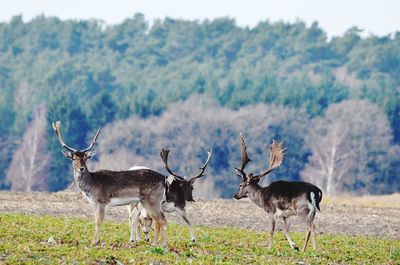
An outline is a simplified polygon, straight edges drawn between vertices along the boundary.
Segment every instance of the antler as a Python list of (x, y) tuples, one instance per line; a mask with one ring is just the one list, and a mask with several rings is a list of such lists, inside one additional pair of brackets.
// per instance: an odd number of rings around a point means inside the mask
[(62, 139), (62, 137), (60, 131), (60, 126), (61, 122), (60, 121), (56, 121), (55, 124), (53, 121), (52, 126), (55, 132), (58, 137), (60, 143), (62, 147), (63, 147), (74, 153), (78, 151), (77, 150), (71, 147), (70, 148), (67, 144), (66, 145)]
[(86, 152), (92, 149), (97, 140), (100, 130), (100, 127), (99, 127), (90, 145), (86, 149), (82, 150), (82, 152)]
[(161, 156), (164, 163), (164, 166), (169, 173), (174, 176), (182, 180), (184, 179), (184, 178), (172, 172), (173, 171), (169, 168), (168, 163), (168, 158), (169, 152), (172, 150), (165, 149), (163, 147), (160, 153), (160, 157)]
[(241, 152), (241, 167), (240, 169), (236, 167), (234, 168), (242, 174), (242, 176), (246, 176), (244, 170), (247, 164), (251, 161), (253, 161), (248, 157), (247, 152), (247, 147), (243, 136), (241, 132), (240, 134)]
[(258, 175), (254, 176), (255, 178), (258, 177), (262, 177), (268, 174), (274, 170), (276, 168), (280, 166), (283, 161), (285, 153), (285, 149), (282, 148), (282, 142), (277, 143), (274, 139), (272, 143), (269, 147), (270, 153), (269, 166), (267, 170)]
[(202, 171), (199, 174), (191, 178), (189, 182), (192, 183), (193, 183), (195, 179), (199, 178), (205, 175), (204, 172), (209, 162), (212, 155), (212, 148), (211, 150), (206, 153), (208, 153), (208, 157), (205, 163), (202, 167), (198, 168)]

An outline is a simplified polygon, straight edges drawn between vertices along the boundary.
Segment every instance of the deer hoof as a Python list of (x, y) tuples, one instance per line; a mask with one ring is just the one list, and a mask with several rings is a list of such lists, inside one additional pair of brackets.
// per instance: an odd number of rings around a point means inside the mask
[(295, 244), (292, 248), (297, 251), (300, 251), (298, 247), (297, 247)]
[(192, 243), (196, 243), (196, 239), (194, 237), (191, 241)]

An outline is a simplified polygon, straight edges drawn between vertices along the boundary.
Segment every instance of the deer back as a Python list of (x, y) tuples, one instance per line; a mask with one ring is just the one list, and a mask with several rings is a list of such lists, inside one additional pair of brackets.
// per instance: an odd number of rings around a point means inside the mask
[(319, 188), (312, 184), (305, 182), (278, 181), (272, 183), (268, 186), (263, 188), (262, 195), (264, 201), (264, 205), (268, 208), (268, 212), (274, 211), (277, 209), (284, 210), (290, 207), (296, 208), (298, 201), (304, 198), (310, 203), (312, 203), (311, 193), (313, 193), (316, 201), (316, 205), (319, 211), (319, 204), (322, 199), (322, 192)]

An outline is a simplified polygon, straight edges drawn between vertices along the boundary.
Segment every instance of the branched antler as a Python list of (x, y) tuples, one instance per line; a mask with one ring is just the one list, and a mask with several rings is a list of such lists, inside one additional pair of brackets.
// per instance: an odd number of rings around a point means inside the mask
[(208, 157), (205, 163), (202, 167), (198, 168), (202, 171), (199, 174), (191, 178), (189, 182), (190, 182), (191, 186), (193, 184), (194, 180), (201, 177), (205, 175), (204, 172), (209, 162), (212, 155), (212, 148), (211, 150), (206, 153), (208, 153)]
[(93, 139), (92, 140), (91, 144), (86, 149), (82, 150), (82, 152), (86, 152), (92, 149), (97, 140), (100, 130), (100, 127), (99, 127)]
[[(57, 121), (52, 123), (52, 126), (55, 132), (58, 137), (60, 143), (62, 147), (63, 147), (74, 153), (78, 151), (77, 149), (71, 147), (64, 143), (64, 142), (61, 135), (60, 129), (61, 123), (60, 121)], [(82, 152), (86, 152), (92, 149), (97, 140), (100, 131), (100, 127), (99, 127), (90, 145), (85, 149), (80, 151)]]
[(243, 136), (241, 132), (240, 134), (241, 152), (241, 165), (240, 169), (237, 167), (234, 168), (239, 172), (242, 177), (245, 177), (246, 175), (246, 173), (244, 171), (245, 168), (247, 164), (251, 161), (253, 161), (248, 157), (247, 152), (247, 147)]
[(270, 152), (269, 167), (265, 171), (258, 175), (254, 176), (255, 178), (260, 177), (258, 178), (263, 177), (271, 172), (275, 169), (280, 166), (283, 161), (285, 153), (285, 149), (282, 148), (282, 142), (276, 142), (274, 139), (272, 143), (269, 147)]
[(184, 178), (172, 172), (173, 171), (169, 168), (168, 163), (168, 158), (169, 152), (172, 150), (165, 149), (163, 147), (160, 153), (160, 157), (161, 156), (164, 163), (164, 166), (167, 171), (172, 175), (175, 177), (183, 180)]
[(66, 144), (64, 142), (61, 135), (60, 131), (60, 127), (61, 123), (60, 121), (56, 121), (55, 124), (53, 121), (52, 126), (55, 132), (58, 137), (60, 143), (62, 147), (63, 147), (74, 153), (78, 151), (77, 150), (71, 147), (70, 147)]

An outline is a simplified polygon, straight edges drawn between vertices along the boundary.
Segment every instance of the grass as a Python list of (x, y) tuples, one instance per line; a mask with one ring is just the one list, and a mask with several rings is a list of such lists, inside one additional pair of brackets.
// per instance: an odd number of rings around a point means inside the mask
[[(90, 246), (94, 228), (91, 220), (74, 218), (59, 218), (51, 216), (40, 216), (17, 214), (0, 214), (0, 263), (11, 264), (264, 264), (268, 263), (277, 264), (400, 264), (400, 241), (339, 235), (317, 235), (318, 251), (309, 249), (304, 253), (291, 250), (281, 231), (274, 236), (274, 246), (270, 251), (267, 247), (267, 232), (254, 232), (243, 229), (198, 227), (194, 228), (198, 242), (194, 244), (190, 243), (187, 227), (172, 224), (168, 225), (168, 248), (151, 247), (147, 242), (140, 242), (135, 248), (128, 242), (129, 236), (128, 224), (107, 221), (103, 224), (101, 236), (102, 244), (96, 247)], [(304, 238), (304, 233), (292, 233), (292, 239), (300, 245)]]

